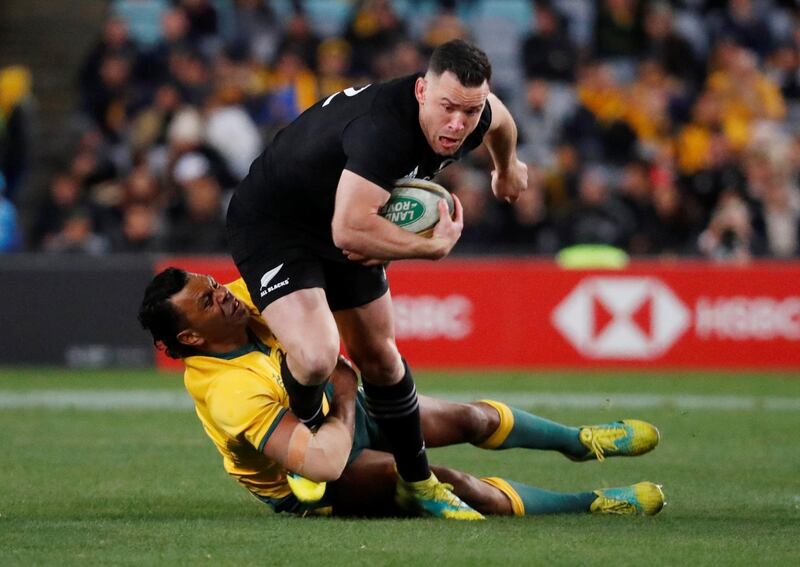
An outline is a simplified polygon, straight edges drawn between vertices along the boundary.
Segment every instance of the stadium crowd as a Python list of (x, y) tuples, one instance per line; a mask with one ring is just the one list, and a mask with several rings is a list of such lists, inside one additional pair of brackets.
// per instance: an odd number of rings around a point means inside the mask
[(224, 211), (232, 189), (275, 132), (316, 101), (344, 88), (421, 71), (433, 47), (456, 36), (477, 42), (489, 55), (494, 67), (493, 89), (511, 108), (520, 130), (520, 155), (529, 163), (529, 189), (514, 206), (492, 200), (483, 152), (446, 169), (438, 180), (460, 197), (465, 209), (465, 228), (455, 253), (551, 254), (572, 244), (607, 243), (636, 255), (693, 255), (738, 262), (753, 257), (798, 257), (800, 245), (800, 3), (788, 0), (493, 0), (109, 0), (107, 19), (79, 71), (81, 133), (56, 174), (25, 238), (14, 237), (15, 186), (24, 169), (17, 126), (31, 82), (18, 67), (0, 70), (0, 168), (5, 174), (0, 193), (0, 250), (28, 249), (58, 253), (171, 252), (225, 252)]

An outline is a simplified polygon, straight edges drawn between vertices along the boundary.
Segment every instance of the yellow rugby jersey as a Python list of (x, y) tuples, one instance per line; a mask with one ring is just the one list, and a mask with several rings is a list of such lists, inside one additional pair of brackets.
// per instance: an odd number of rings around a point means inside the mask
[(262, 448), (289, 407), (289, 401), (280, 376), (280, 360), (279, 345), (253, 304), (243, 280), (239, 279), (225, 286), (251, 310), (249, 326), (255, 341), (236, 351), (222, 355), (196, 355), (185, 358), (184, 384), (194, 401), (197, 414), (206, 432), (222, 455), (225, 470), (247, 489), (258, 495), (269, 498), (282, 498), (290, 493), (286, 478), (286, 471), (276, 462), (263, 455)]

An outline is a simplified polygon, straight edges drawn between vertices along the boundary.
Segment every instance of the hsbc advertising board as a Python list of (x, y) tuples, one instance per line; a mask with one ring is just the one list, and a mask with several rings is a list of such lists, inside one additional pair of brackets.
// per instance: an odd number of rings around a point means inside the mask
[[(549, 261), (457, 259), (440, 262), (397, 262), (387, 270), (394, 300), (396, 335), (402, 353), (418, 368), (652, 368), (800, 369), (800, 264), (763, 262), (737, 268), (700, 262), (634, 262), (625, 270), (597, 271), (564, 270)], [(213, 273), (223, 281), (237, 276), (234, 268), (226, 261), (172, 259), (165, 263)]]

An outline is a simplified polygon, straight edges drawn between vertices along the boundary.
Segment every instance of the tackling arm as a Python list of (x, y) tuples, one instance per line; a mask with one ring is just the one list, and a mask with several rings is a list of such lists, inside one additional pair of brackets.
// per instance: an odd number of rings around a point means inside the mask
[(448, 254), (460, 236), (463, 225), (463, 216), (457, 198), (455, 219), (451, 219), (446, 204), (442, 203), (439, 209), (440, 219), (431, 238), (425, 238), (402, 229), (380, 216), (379, 211), (389, 198), (389, 193), (379, 186), (348, 170), (344, 170), (337, 188), (334, 213), (332, 223), (333, 242), (353, 261), (363, 261), (373, 259), (383, 261), (412, 258), (431, 259), (440, 259)]
[(357, 379), (353, 370), (340, 358), (332, 378), (334, 385), (334, 392), (330, 411), (317, 431), (313, 432), (289, 412), (283, 417), (263, 449), (265, 455), (279, 463), (288, 470), (316, 482), (326, 482), (338, 479), (345, 467), (352, 447), (355, 418), (355, 402)]
[(490, 93), (488, 99), (492, 112), (492, 121), (488, 130), (484, 137), (484, 141), (493, 161), (494, 169), (492, 173), (492, 189), (495, 196), (499, 199), (511, 202), (516, 201), (521, 191), (525, 190), (527, 186), (527, 165), (518, 159), (516, 154), (517, 136), (517, 129), (511, 114), (505, 106), (494, 94)]

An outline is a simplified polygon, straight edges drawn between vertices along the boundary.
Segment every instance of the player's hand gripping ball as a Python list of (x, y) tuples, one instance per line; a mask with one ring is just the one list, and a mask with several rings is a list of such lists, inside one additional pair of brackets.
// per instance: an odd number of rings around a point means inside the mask
[(425, 237), (430, 237), (439, 219), (438, 203), (442, 200), (446, 201), (451, 217), (454, 213), (455, 208), (453, 197), (445, 188), (434, 182), (421, 179), (405, 178), (397, 181), (389, 199), (380, 212), (383, 217), (403, 229)]

